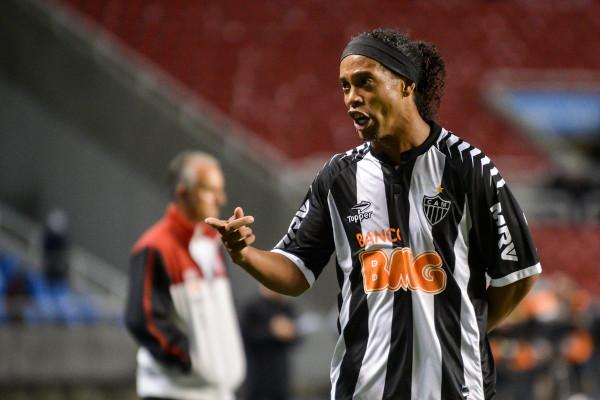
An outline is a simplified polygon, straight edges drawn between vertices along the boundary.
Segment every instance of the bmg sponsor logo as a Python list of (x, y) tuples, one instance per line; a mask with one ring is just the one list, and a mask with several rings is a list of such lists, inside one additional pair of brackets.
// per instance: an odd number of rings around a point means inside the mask
[(362, 251), (359, 256), (362, 268), (364, 291), (368, 293), (390, 290), (394, 292), (401, 289), (405, 291), (419, 291), (430, 294), (437, 294), (443, 292), (446, 287), (447, 276), (443, 266), (442, 259), (436, 251), (426, 251), (413, 256), (411, 249), (405, 248), (383, 249), (382, 248)]

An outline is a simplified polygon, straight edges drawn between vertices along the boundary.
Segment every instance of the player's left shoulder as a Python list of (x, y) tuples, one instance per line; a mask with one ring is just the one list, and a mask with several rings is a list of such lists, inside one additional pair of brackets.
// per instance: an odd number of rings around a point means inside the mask
[(490, 171), (497, 171), (495, 166), (491, 159), (482, 150), (463, 139), (451, 131), (444, 129), (443, 127), (435, 146), (440, 152), (446, 156), (446, 161), (453, 165), (456, 169), (460, 171), (465, 175), (470, 175), (473, 173), (485, 175), (489, 175)]

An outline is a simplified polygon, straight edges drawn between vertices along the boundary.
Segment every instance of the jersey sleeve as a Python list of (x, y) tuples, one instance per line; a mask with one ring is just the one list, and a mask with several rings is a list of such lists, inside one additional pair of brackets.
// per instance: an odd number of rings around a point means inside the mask
[(306, 277), (308, 283), (312, 286), (328, 262), (334, 250), (334, 244), (331, 220), (327, 198), (331, 181), (332, 173), (329, 162), (322, 169), (312, 183), (302, 203), (291, 222), (288, 231), (272, 251), (283, 254), (296, 264)]
[(469, 200), (472, 205), (473, 218), (472, 219), (473, 233), (471, 237), (474, 241), (485, 264), (486, 272), (490, 279), (490, 286), (504, 286), (541, 272), (541, 267), (536, 249), (524, 214), (515, 198), (497, 169), (488, 157), (482, 154), (474, 159), (469, 183), (471, 192)]
[(140, 345), (146, 347), (157, 360), (166, 365), (178, 367), (185, 372), (191, 371), (188, 340), (184, 333), (174, 324), (173, 315), (175, 311), (169, 288), (170, 280), (159, 251), (151, 248), (144, 248), (131, 256), (128, 295), (125, 308), (125, 323), (128, 330)]

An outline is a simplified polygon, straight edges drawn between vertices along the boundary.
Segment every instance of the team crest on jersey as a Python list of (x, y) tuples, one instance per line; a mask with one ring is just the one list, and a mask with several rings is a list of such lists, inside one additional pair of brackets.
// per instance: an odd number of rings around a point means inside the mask
[(433, 197), (427, 196), (423, 196), (423, 209), (425, 216), (430, 224), (433, 226), (440, 222), (447, 214), (450, 208), (451, 202), (442, 199), (439, 194)]

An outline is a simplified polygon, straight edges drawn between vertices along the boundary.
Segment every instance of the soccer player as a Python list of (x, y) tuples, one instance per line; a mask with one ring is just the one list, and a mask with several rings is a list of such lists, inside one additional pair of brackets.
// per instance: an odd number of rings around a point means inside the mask
[(331, 399), (387, 399), (495, 399), (495, 370), (487, 336), (518, 304), (536, 281), (541, 267), (524, 215), (497, 169), (486, 155), (435, 122), (445, 76), (444, 61), (433, 44), (414, 40), (395, 30), (377, 30), (362, 33), (350, 41), (342, 54), (339, 77), (348, 114), (364, 144), (332, 157), (318, 173), (282, 241), (270, 252), (249, 246), (255, 241), (249, 224), (255, 221), (238, 206), (229, 220), (207, 219), (218, 231), (232, 259), (268, 288), (290, 295), (300, 295), (314, 283), (334, 251), (339, 285), (339, 334), (331, 365)]

